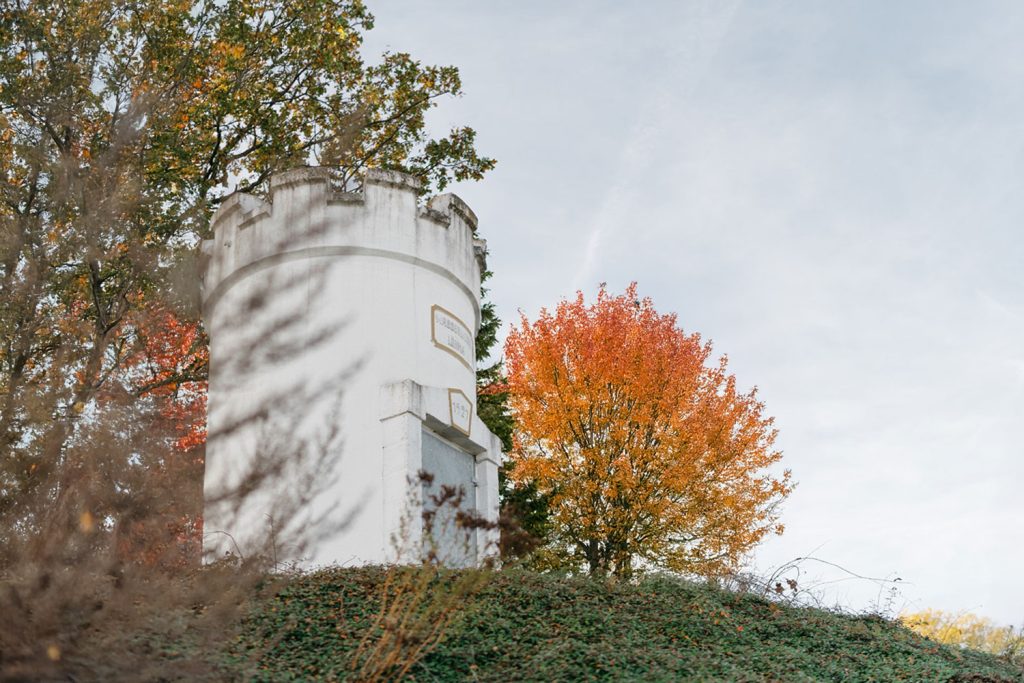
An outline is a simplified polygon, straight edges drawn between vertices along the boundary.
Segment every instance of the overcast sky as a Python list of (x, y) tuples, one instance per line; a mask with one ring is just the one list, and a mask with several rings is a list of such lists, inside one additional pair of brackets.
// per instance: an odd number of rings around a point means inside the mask
[[(619, 292), (633, 279), (661, 312), (677, 312), (681, 326), (713, 340), (744, 387), (757, 386), (780, 431), (779, 444), (799, 486), (784, 507), (785, 536), (766, 542), (754, 555), (761, 571), (809, 552), (863, 575), (904, 579), (898, 606), (976, 611), (1003, 623), (1024, 623), (1024, 420), (1024, 192), (1024, 4), (1017, 2), (596, 2), (440, 0), (370, 0), (378, 22), (365, 43), (368, 56), (390, 48), (461, 68), (466, 96), (437, 109), (431, 125), (471, 124), (478, 132), (479, 149), (500, 162), (484, 182), (455, 188), (477, 213), (491, 252), (492, 296), (506, 322), (582, 290), (591, 298), (601, 280)], [(861, 580), (833, 584), (828, 598), (861, 610), (877, 599), (878, 586)], [(827, 581), (843, 574), (809, 566), (811, 576)]]

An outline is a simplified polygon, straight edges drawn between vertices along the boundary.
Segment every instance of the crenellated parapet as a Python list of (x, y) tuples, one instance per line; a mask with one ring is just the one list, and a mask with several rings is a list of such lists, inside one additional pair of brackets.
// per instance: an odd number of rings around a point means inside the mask
[(211, 220), (213, 237), (201, 245), (206, 263), (203, 276), (204, 308), (211, 311), (229, 286), (288, 260), (356, 256), (402, 260), (426, 268), (456, 283), (475, 302), (476, 324), (480, 323), (480, 277), (485, 268), (486, 242), (476, 237), (477, 215), (457, 196), (449, 193), (435, 196), (422, 208), (418, 202), (422, 186), (417, 178), (403, 173), (371, 169), (366, 172), (361, 193), (340, 192), (333, 186), (330, 168), (301, 167), (273, 175), (267, 200), (241, 193), (229, 196), (221, 205)]
[[(492, 555), (498, 539), (494, 528), (459, 532), (442, 518), (423, 513), (435, 505), (430, 496), (446, 487), (463, 492), (465, 507), (496, 523), (501, 442), (478, 417), (476, 339), (481, 316), (480, 282), (487, 245), (477, 237), (477, 218), (470, 208), (454, 194), (441, 194), (422, 204), (420, 181), (404, 173), (368, 170), (359, 193), (339, 191), (328, 168), (305, 167), (273, 175), (266, 199), (239, 193), (226, 198), (212, 219), (212, 239), (204, 241), (203, 320), (211, 340), (205, 466), (204, 549), (214, 558), (229, 552), (260, 552), (266, 541), (279, 536), (279, 516), (287, 513), (289, 495), (307, 499), (292, 531), (311, 540), (308, 556), (297, 557), (301, 544), (274, 557), (339, 564), (415, 561), (426, 537), (434, 540), (449, 564), (466, 567)], [(283, 478), (239, 502), (223, 492), (251, 486), (249, 472), (261, 472), (268, 457)], [(430, 472), (430, 483), (420, 479), (420, 472)]]

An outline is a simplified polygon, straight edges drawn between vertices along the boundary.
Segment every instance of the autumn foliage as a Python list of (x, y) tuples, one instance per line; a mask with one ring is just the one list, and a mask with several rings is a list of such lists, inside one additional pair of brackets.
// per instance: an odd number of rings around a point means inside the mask
[(148, 304), (133, 312), (126, 324), (134, 338), (135, 352), (127, 357), (122, 368), (129, 389), (141, 401), (148, 402), (159, 417), (162, 435), (167, 442), (151, 450), (144, 459), (150, 476), (167, 495), (150, 498), (145, 514), (123, 520), (117, 546), (119, 558), (146, 565), (185, 566), (198, 562), (202, 548), (202, 484), (206, 435), (206, 408), (208, 381), (209, 348), (200, 322), (185, 318), (162, 304)]
[[(0, 3), (0, 566), (0, 678), (15, 680), (157, 680), (168, 675), (149, 675), (155, 649), (139, 646), (139, 634), (180, 627), (162, 607), (178, 598), (183, 605), (219, 604), (207, 612), (219, 626), (242, 603), (232, 596), (245, 583), (231, 576), (229, 590), (209, 590), (210, 601), (192, 599), (213, 585), (156, 590), (156, 576), (169, 577), (199, 558), (202, 518), (206, 343), (199, 321), (200, 241), (210, 237), (210, 217), (234, 191), (265, 195), (274, 172), (308, 164), (330, 167), (337, 187), (357, 192), (366, 169), (381, 168), (412, 173), (433, 193), (456, 181), (481, 178), (495, 163), (476, 150), (474, 129), (462, 125), (434, 138), (425, 117), (438, 101), (462, 92), (458, 68), (425, 64), (404, 51), (366, 55), (362, 41), (374, 20), (362, 0), (21, 0)], [(269, 449), (235, 490), (219, 492), (235, 506), (248, 496), (269, 495), (292, 517), (308, 498), (308, 488), (279, 486), (284, 461), (292, 471), (315, 467), (297, 446)], [(86, 647), (80, 636), (95, 633), (103, 621), (112, 646)], [(248, 556), (246, 571), (271, 564), (275, 556)], [(207, 647), (227, 633), (213, 627), (200, 639)], [(171, 677), (200, 680), (195, 670), (176, 670)], [(300, 541), (275, 534), (275, 543)]]
[(1010, 626), (1000, 626), (989, 619), (970, 612), (962, 612), (956, 613), (933, 609), (926, 609), (918, 612), (902, 614), (899, 621), (916, 633), (942, 643), (968, 648), (1001, 656), (1012, 662), (1024, 665), (1024, 628), (1016, 629)]
[[(199, 241), (210, 236), (209, 219), (225, 197), (236, 191), (265, 194), (270, 176), (280, 169), (313, 164), (332, 168), (332, 182), (354, 192), (367, 168), (387, 168), (415, 174), (432, 193), (455, 181), (481, 178), (495, 163), (475, 150), (475, 131), (463, 125), (436, 139), (427, 133), (426, 116), (437, 101), (462, 92), (457, 68), (424, 64), (403, 51), (364, 56), (361, 44), (374, 19), (361, 0), (208, 0), (117, 2), (110, 0), (33, 0), (0, 4), (0, 346), (0, 568), (22, 556), (11, 544), (36, 548), (24, 555), (56, 557), (77, 546), (61, 539), (88, 531), (90, 545), (106, 549), (147, 516), (147, 525), (162, 528), (172, 506), (194, 508), (167, 485), (184, 467), (201, 488), (206, 339), (198, 325)], [(82, 514), (95, 521), (80, 526)]]
[(509, 475), (518, 483), (531, 483), (550, 496), (553, 548), (568, 566), (585, 566), (590, 572), (629, 577), (637, 564), (711, 575), (733, 568), (745, 553), (768, 534), (783, 532), (777, 521), (777, 504), (791, 492), (789, 471), (775, 476), (765, 470), (779, 461), (782, 454), (772, 448), (776, 433), (754, 391), (741, 393), (733, 376), (727, 373), (725, 356), (711, 363), (711, 345), (677, 327), (675, 314), (658, 314), (649, 298), (638, 299), (635, 282), (621, 295), (611, 295), (602, 287), (594, 304), (587, 306), (581, 293), (531, 322), (524, 316), (505, 342), (508, 386), (519, 432)]
[(135, 329), (138, 340), (138, 352), (125, 364), (136, 372), (136, 392), (143, 397), (150, 397), (158, 401), (160, 413), (173, 423), (176, 435), (175, 445), (181, 452), (194, 452), (206, 442), (206, 405), (208, 382), (209, 348), (199, 322), (182, 318), (163, 305), (150, 305), (137, 314)]

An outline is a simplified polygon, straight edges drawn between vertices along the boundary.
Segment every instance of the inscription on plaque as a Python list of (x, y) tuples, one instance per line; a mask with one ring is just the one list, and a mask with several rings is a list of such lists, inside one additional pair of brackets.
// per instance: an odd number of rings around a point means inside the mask
[(450, 416), (450, 422), (451, 426), (468, 436), (470, 435), (472, 420), (473, 405), (469, 398), (459, 389), (449, 389), (448, 394), (449, 398)]
[(437, 305), (433, 305), (431, 311), (431, 328), (432, 340), (435, 345), (456, 357), (469, 369), (473, 370), (474, 338), (472, 332), (461, 320), (452, 313)]

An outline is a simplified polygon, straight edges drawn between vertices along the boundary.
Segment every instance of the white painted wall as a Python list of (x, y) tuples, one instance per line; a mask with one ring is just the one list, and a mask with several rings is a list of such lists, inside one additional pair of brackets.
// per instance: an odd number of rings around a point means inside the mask
[[(465, 436), (466, 420), (453, 420), (448, 407), (449, 390), (459, 390), (475, 404), (475, 358), (463, 358), (434, 343), (431, 310), (438, 306), (465, 323), (474, 336), (480, 323), (479, 283), (485, 243), (475, 238), (476, 216), (456, 195), (441, 195), (418, 208), (416, 180), (400, 173), (369, 171), (360, 195), (334, 192), (326, 168), (299, 168), (273, 177), (269, 203), (245, 194), (229, 197), (213, 218), (214, 238), (205, 244), (204, 310), (211, 346), (205, 517), (206, 549), (218, 554), (231, 549), (251, 553), (273, 518), (284, 541), (300, 530), (319, 536), (350, 513), (354, 514), (342, 533), (316, 540), (306, 553), (286, 547), (280, 559), (300, 555), (317, 564), (380, 562), (395, 558), (391, 541), (403, 514), (408, 479), (419, 471), (419, 435), (425, 427), (453, 440), (478, 459), (477, 505), (490, 519), (497, 517), (497, 472), (501, 444), (474, 415)], [(260, 454), (279, 453), (287, 463), (299, 462), (298, 448), (318, 449), (333, 426), (341, 440), (325, 448), (334, 466), (334, 479), (316, 473), (309, 482), (296, 470), (276, 479), (276, 489), (250, 496), (241, 512), (217, 502), (218, 491), (236, 484)], [(291, 530), (281, 530), (280, 497), (318, 489), (313, 503)]]

